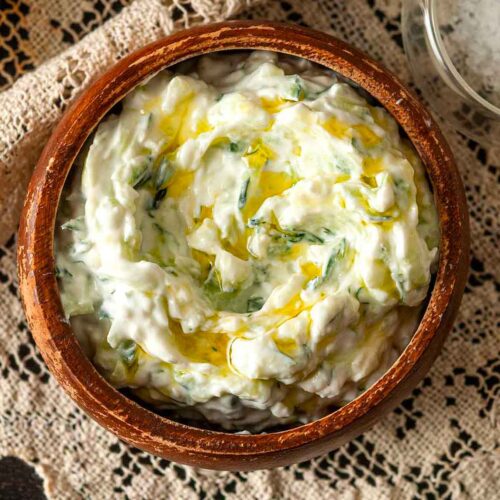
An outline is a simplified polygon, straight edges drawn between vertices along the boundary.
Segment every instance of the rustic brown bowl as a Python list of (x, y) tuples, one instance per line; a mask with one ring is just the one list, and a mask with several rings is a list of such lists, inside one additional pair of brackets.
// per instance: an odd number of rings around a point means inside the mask
[[(308, 459), (338, 447), (367, 429), (408, 394), (424, 375), (437, 355), (456, 315), (465, 284), (468, 266), (469, 229), (464, 190), (449, 147), (431, 116), (409, 90), (392, 74), (360, 52), (333, 37), (296, 26), (263, 22), (228, 22), (187, 30), (153, 43), (120, 61), (89, 87), (66, 112), (43, 151), (30, 183), (19, 230), (18, 269), (20, 288), (29, 325), (40, 351), (54, 376), (79, 406), (100, 424), (127, 442), (152, 453), (182, 463), (213, 469), (244, 470), (274, 467)], [(441, 237), (438, 271), (428, 304), (418, 329), (405, 351), (381, 379), (355, 400), (320, 420), (284, 431), (255, 435), (242, 435), (205, 430), (175, 422), (146, 409), (129, 399), (105, 381), (84, 354), (63, 313), (54, 268), (54, 234), (56, 211), (65, 180), (76, 156), (87, 138), (110, 108), (146, 77), (161, 69), (194, 56), (228, 49), (265, 49), (300, 56), (330, 68), (358, 84), (384, 105), (404, 130), (422, 158), (432, 184), (439, 214)]]

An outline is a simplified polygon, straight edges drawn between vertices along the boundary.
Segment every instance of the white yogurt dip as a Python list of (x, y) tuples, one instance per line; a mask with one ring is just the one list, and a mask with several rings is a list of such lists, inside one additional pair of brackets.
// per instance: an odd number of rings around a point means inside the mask
[(70, 193), (60, 210), (62, 228), (57, 237), (57, 267), (64, 309), (89, 357), (106, 378), (118, 388), (128, 387), (147, 402), (189, 417), (202, 416), (226, 429), (258, 431), (276, 424), (309, 421), (356, 397), (388, 369), (414, 333), (437, 258), (439, 234), (434, 201), (420, 161), (386, 110), (369, 104), (359, 92), (327, 70), (301, 60), (262, 51), (240, 55), (205, 56), (173, 72), (163, 71), (135, 89), (124, 101), (122, 111), (102, 122), (81, 160), (83, 165), (70, 187)]

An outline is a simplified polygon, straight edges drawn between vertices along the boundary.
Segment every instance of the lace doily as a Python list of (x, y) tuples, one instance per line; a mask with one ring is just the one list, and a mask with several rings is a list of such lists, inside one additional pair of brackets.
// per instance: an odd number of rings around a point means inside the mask
[(472, 244), (471, 271), (459, 318), (431, 372), (401, 405), (370, 431), (328, 455), (290, 467), (246, 473), (202, 471), (169, 462), (126, 445), (92, 421), (72, 403), (49, 374), (30, 336), (17, 295), (14, 232), (27, 180), (46, 139), (66, 106), (98, 73), (129, 52), (180, 27), (236, 16), (294, 22), (336, 34), (381, 61), (405, 81), (411, 80), (402, 48), (400, 28), (400, 3), (396, 0), (318, 0), (314, 1), (210, 0), (175, 1), (147, 0), (39, 0), (35, 2), (9, 0), (0, 15), (1, 48), (0, 83), (5, 89), (0, 95), (0, 240), (8, 240), (0, 249), (0, 456), (14, 455), (34, 465), (43, 479), (47, 496), (55, 498), (260, 498), (398, 498), (453, 498), (494, 499), (500, 490), (500, 462), (498, 404), (500, 388), (499, 309), (499, 151), (486, 148), (452, 131), (446, 131), (465, 183), (471, 218)]

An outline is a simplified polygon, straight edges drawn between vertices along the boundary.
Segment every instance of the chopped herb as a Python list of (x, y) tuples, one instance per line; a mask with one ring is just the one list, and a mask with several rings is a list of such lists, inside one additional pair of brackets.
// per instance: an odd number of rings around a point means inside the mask
[(137, 345), (132, 339), (128, 339), (123, 341), (118, 345), (117, 349), (124, 364), (128, 367), (133, 365), (137, 358)]
[(353, 148), (359, 152), (364, 152), (365, 150), (365, 149), (362, 143), (358, 138), (354, 137), (353, 137), (351, 141)]
[(57, 266), (56, 266), (55, 270), (55, 274), (57, 278), (70, 277), (74, 276), (65, 268), (61, 268)]
[(365, 292), (366, 288), (362, 286), (357, 289), (355, 293), (355, 297), (360, 303), (365, 305), (370, 304), (369, 295), (367, 296)]
[(147, 159), (145, 163), (139, 167), (134, 169), (130, 178), (129, 183), (134, 189), (138, 189), (145, 184), (151, 179), (151, 167), (153, 159), (151, 155), (148, 155)]
[(87, 240), (85, 239), (80, 239), (79, 241), (75, 242), (74, 247), (70, 253), (74, 256), (80, 254), (86, 253), (92, 248), (93, 244)]
[(373, 222), (384, 222), (392, 220), (394, 218), (391, 216), (382, 216), (372, 215), (368, 215), (368, 219)]
[(395, 187), (400, 190), (402, 191), (406, 191), (409, 190), (409, 186), (407, 182), (406, 182), (402, 179), (395, 179), (394, 182)]
[(298, 101), (304, 98), (305, 94), (303, 86), (301, 81), (299, 77), (295, 76), (297, 77), (294, 77), (294, 81), (290, 89), (290, 100), (297, 101)]
[(336, 169), (345, 174), (349, 174), (351, 170), (349, 166), (347, 165), (346, 164), (345, 160), (337, 160), (337, 162), (335, 164)]
[(308, 286), (309, 288), (316, 289), (328, 280), (332, 273), (335, 264), (339, 261), (344, 258), (346, 249), (346, 240), (342, 238), (342, 240), (335, 250), (333, 251), (328, 260), (324, 270), (321, 276), (311, 280)]
[(108, 313), (103, 309), (101, 308), (98, 313), (98, 319), (100, 320), (109, 319), (110, 317), (109, 313)]
[(384, 263), (388, 264), (388, 257), (389, 257), (388, 253), (389, 253), (387, 249), (384, 245), (380, 245), (380, 255)]
[(248, 186), (249, 188), (250, 179), (248, 178), (243, 184), (242, 189), (241, 189), (238, 201), (238, 208), (241, 209), (245, 206), (247, 200)]
[(286, 255), (291, 253), (292, 248), (292, 244), (289, 242), (283, 242), (283, 240), (279, 240), (276, 244), (273, 244), (269, 246), (267, 251), (267, 255), (271, 257), (276, 256), (281, 256)]
[(170, 162), (165, 156), (161, 161), (157, 169), (155, 176), (155, 182), (154, 180), (155, 187), (158, 191), (166, 183), (170, 180), (174, 172)]
[(280, 232), (280, 234), (276, 235), (275, 234), (275, 239), (283, 239), (291, 243), (296, 243), (301, 241), (304, 239), (305, 233), (303, 232), (292, 231), (289, 231), (285, 232)]
[(158, 209), (158, 208), (161, 203), (161, 202), (165, 197), (167, 193), (167, 188), (162, 188), (157, 191), (155, 195), (152, 203), (152, 207), (154, 210)]
[(279, 233), (281, 233), (281, 237), (292, 243), (303, 241), (303, 240), (311, 243), (324, 244), (324, 239), (308, 231), (304, 230), (278, 230)]
[(264, 223), (265, 222), (261, 219), (257, 218), (250, 218), (248, 221), (247, 226), (250, 228), (255, 228)]
[(242, 151), (243, 148), (238, 143), (234, 142), (230, 142), (229, 145), (229, 150), (234, 153), (241, 151)]
[[(325, 239), (313, 233), (306, 230), (283, 229), (273, 224), (269, 224), (272, 236), (275, 241), (284, 240), (285, 242), (294, 243), (305, 241), (317, 244), (323, 244)], [(252, 218), (248, 220), (247, 225), (250, 228), (254, 228), (267, 223), (265, 221), (259, 218)]]
[(324, 276), (325, 278), (329, 276), (330, 275), (333, 268), (334, 263), (336, 259), (340, 253), (340, 251), (339, 251), (330, 256), (325, 269)]
[(210, 271), (206, 279), (203, 284), (203, 286), (205, 290), (214, 291), (214, 290), (218, 291), (222, 291), (222, 285), (219, 274), (218, 273), (215, 267), (211, 267)]
[(255, 312), (259, 310), (263, 307), (264, 303), (264, 299), (261, 297), (255, 296), (257, 297), (250, 297), (247, 302), (247, 312), (250, 313)]
[(218, 349), (216, 347), (212, 346), (211, 348), (213, 352), (218, 352)]
[(224, 94), (225, 93), (220, 93), (216, 98), (216, 102), (218, 102), (223, 98)]
[(252, 295), (252, 287), (242, 288), (237, 288), (224, 290), (219, 275), (215, 268), (212, 268), (207, 278), (204, 282), (202, 288), (205, 296), (214, 309), (221, 311), (228, 311), (243, 314), (248, 312), (248, 302)]
[(406, 298), (405, 281), (406, 281), (404, 275), (400, 273), (398, 273), (392, 276), (394, 280), (400, 296), (401, 301), (404, 302)]
[(309, 358), (312, 356), (312, 351), (308, 344), (307, 343), (303, 343), (301, 346), (303, 351), (308, 359)]
[(333, 85), (330, 85), (321, 90), (317, 92), (311, 93), (308, 94), (306, 98), (309, 100), (312, 100), (317, 98), (321, 95), (328, 91), (332, 86)]
[(63, 230), (80, 231), (84, 229), (84, 216), (80, 216), (78, 217), (70, 220), (63, 224), (62, 225), (61, 227)]
[(161, 225), (156, 222), (153, 222), (153, 227), (154, 227), (162, 234), (166, 234), (168, 233)]

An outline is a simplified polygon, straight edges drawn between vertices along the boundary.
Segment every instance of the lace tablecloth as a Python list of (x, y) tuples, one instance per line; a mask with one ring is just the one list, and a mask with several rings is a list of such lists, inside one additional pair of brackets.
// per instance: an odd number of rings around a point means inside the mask
[(126, 445), (85, 416), (60, 389), (49, 374), (30, 336), (18, 298), (15, 271), (15, 227), (27, 179), (46, 139), (66, 106), (96, 75), (125, 54), (176, 29), (197, 23), (225, 19), (231, 16), (259, 19), (287, 20), (336, 34), (379, 60), (406, 81), (411, 82), (401, 42), (399, 1), (389, 0), (289, 0), (285, 1), (231, 0), (162, 1), (158, 0), (39, 0), (35, 2), (6, 0), (0, 13), (0, 84), (5, 89), (0, 95), (0, 227), (0, 265), (0, 456), (14, 455), (34, 465), (44, 481), (47, 496), (55, 498), (211, 498), (218, 499), (325, 498), (366, 499), (455, 498), (498, 499), (500, 483), (498, 400), (500, 388), (499, 319), (499, 152), (484, 147), (452, 131), (446, 131), (465, 182), (471, 218), (472, 240), (471, 272), (458, 320), (431, 372), (401, 405), (370, 431), (328, 455), (290, 467), (247, 473), (201, 471), (169, 462)]

